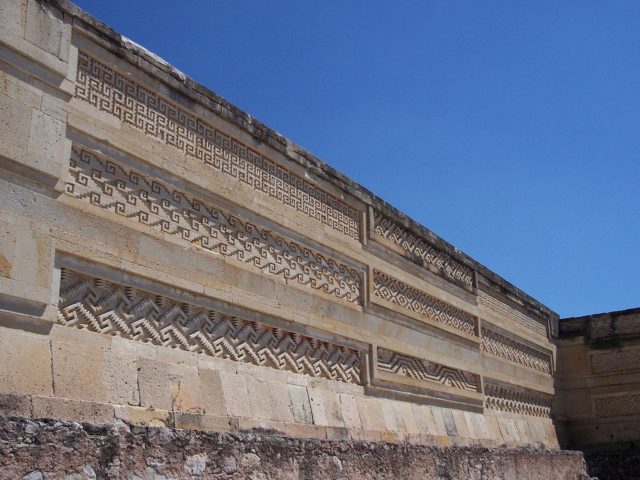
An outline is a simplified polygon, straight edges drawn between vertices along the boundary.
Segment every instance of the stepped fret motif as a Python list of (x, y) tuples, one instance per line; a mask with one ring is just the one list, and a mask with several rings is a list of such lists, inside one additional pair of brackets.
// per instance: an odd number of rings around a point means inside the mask
[(145, 176), (86, 150), (74, 146), (70, 163), (70, 180), (66, 186), (66, 192), (73, 197), (142, 224), (154, 230), (171, 235), (179, 241), (192, 244), (210, 252), (231, 258), (260, 272), (315, 289), (352, 303), (359, 303), (363, 273), (357, 270), (295, 242), (289, 240), (255, 224), (248, 222), (153, 179)]
[(449, 326), (471, 335), (477, 335), (476, 330), (477, 321), (474, 316), (443, 301), (429, 295), (379, 271), (374, 269), (373, 279), (374, 295), (408, 310)]
[(360, 383), (360, 355), (358, 351), (306, 336), (186, 303), (129, 286), (86, 275), (63, 268), (58, 308), (58, 324), (111, 335), (164, 347), (169, 347), (216, 357), (350, 383)]
[(302, 213), (356, 240), (360, 237), (360, 212), (316, 185), (249, 148), (245, 145), (226, 135), (196, 116), (94, 59), (83, 52), (79, 52), (75, 96), (116, 117), (121, 121), (168, 145), (176, 148), (188, 156), (197, 159), (216, 171), (234, 178)]
[(545, 393), (494, 384), (485, 380), (484, 389), (485, 397), (485, 408), (519, 414), (550, 418), (552, 413), (552, 405), (553, 397)]
[(455, 388), (472, 391), (478, 391), (479, 382), (477, 376), (471, 373), (448, 367), (426, 360), (400, 354), (386, 349), (377, 348), (377, 366), (379, 370), (419, 380), (435, 382)]
[(626, 351), (617, 351), (598, 354), (592, 356), (591, 359), (592, 372), (597, 374), (602, 373), (640, 369), (640, 350), (630, 350)]
[(610, 417), (632, 415), (636, 415), (640, 414), (640, 393), (634, 394), (624, 394), (605, 397), (596, 398), (595, 401), (596, 410), (599, 417)]
[(478, 292), (478, 303), (483, 306), (502, 316), (506, 317), (515, 322), (543, 336), (547, 336), (547, 322), (543, 319), (527, 315), (514, 306), (500, 300), (483, 290), (482, 285)]
[(551, 354), (542, 352), (533, 348), (511, 339), (483, 326), (482, 330), (481, 349), (486, 352), (491, 354), (514, 362), (550, 375), (552, 370)]
[(429, 265), (438, 269), (443, 275), (446, 278), (460, 282), (469, 287), (473, 287), (473, 271), (456, 260), (446, 253), (434, 247), (423, 239), (415, 235), (399, 225), (389, 218), (377, 212), (374, 214), (374, 233), (379, 236), (403, 248), (409, 258), (416, 263)]

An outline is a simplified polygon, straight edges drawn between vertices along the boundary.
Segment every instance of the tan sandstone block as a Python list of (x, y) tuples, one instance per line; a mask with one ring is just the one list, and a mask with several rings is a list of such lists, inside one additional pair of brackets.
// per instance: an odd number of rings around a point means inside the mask
[(466, 418), (463, 411), (459, 410), (451, 410), (456, 427), (457, 432), (459, 437), (468, 438), (472, 437), (471, 431)]
[(432, 412), (429, 406), (414, 404), (413, 406), (414, 414), (418, 428), (422, 434), (433, 436), (439, 435), (438, 434)]
[(293, 423), (294, 419), (291, 401), (287, 384), (281, 382), (267, 381), (268, 397), (270, 401), (273, 414), (273, 420), (289, 423)]
[(381, 432), (386, 429), (381, 404), (379, 399), (371, 397), (356, 397), (360, 417), (363, 431), (376, 431)]
[(251, 405), (247, 388), (245, 377), (241, 375), (237, 375), (229, 372), (204, 369), (199, 369), (202, 390), (204, 398), (204, 410), (207, 415), (222, 416), (232, 416), (249, 418), (252, 416)]
[(410, 435), (418, 435), (420, 432), (413, 411), (411, 402), (394, 402), (393, 406), (396, 414), (396, 418), (399, 429), (401, 432), (405, 432)]
[(54, 392), (57, 397), (96, 402), (106, 402), (108, 389), (106, 374), (105, 350), (95, 346), (64, 342), (53, 340), (52, 346), (54, 385)]
[(358, 429), (362, 428), (362, 425), (358, 408), (356, 397), (352, 395), (343, 393), (339, 395), (340, 403), (345, 426), (351, 429)]
[(167, 410), (176, 410), (199, 413), (203, 412), (205, 408), (198, 369), (194, 367), (172, 364), (148, 358), (137, 358), (139, 393), (141, 406)]
[(52, 395), (51, 355), (49, 342), (46, 337), (5, 328), (0, 328), (0, 393), (9, 393), (39, 395)]
[(33, 0), (28, 0), (26, 13), (25, 38), (42, 49), (64, 61), (68, 61), (70, 36), (70, 26), (64, 22), (64, 18), (61, 12), (49, 5)]
[(185, 412), (175, 412), (174, 414), (175, 428), (213, 432), (227, 432), (236, 431), (242, 427), (240, 427), (238, 418), (234, 417), (221, 417)]
[(114, 416), (114, 407), (105, 403), (75, 400), (66, 398), (55, 398), (51, 397), (33, 396), (32, 401), (33, 410), (32, 412), (33, 418), (48, 418), (73, 421), (81, 421), (97, 424), (108, 424), (113, 422)]
[(397, 418), (395, 414), (395, 410), (393, 406), (393, 401), (384, 399), (381, 402), (382, 417), (383, 417), (385, 425), (385, 430), (388, 432), (399, 432), (400, 430), (399, 426), (397, 423)]
[(494, 415), (485, 415), (484, 418), (486, 424), (489, 437), (490, 438), (499, 442), (503, 440), (500, 428), (497, 419)]
[[(316, 424), (312, 410), (308, 393), (306, 388), (301, 386), (289, 385), (288, 389), (294, 420), (298, 424)], [(325, 430), (325, 438), (326, 436), (326, 428)]]
[(270, 420), (274, 419), (274, 414), (267, 383), (256, 378), (246, 376), (245, 379), (251, 407), (251, 415), (252, 419)]
[(135, 425), (140, 425), (156, 427), (174, 427), (174, 419), (173, 412), (165, 410), (145, 407), (129, 406), (114, 406), (114, 416), (120, 419)]
[(442, 409), (438, 407), (431, 407), (431, 410), (433, 417), (436, 430), (438, 436), (448, 436), (447, 428), (446, 428), (444, 419)]

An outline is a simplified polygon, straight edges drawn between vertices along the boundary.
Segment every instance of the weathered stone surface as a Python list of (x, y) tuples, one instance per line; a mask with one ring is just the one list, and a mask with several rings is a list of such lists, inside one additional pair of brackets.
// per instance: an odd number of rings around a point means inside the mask
[(195, 431), (132, 427), (124, 423), (109, 428), (71, 422), (37, 421), (2, 417), (0, 421), (0, 478), (54, 479), (69, 475), (73, 478), (100, 478), (121, 479), (143, 478), (202, 479), (226, 478), (241, 479), (339, 478), (350, 479), (496, 479), (515, 478), (522, 479), (569, 480), (588, 479), (581, 453), (542, 450), (473, 448), (469, 447), (445, 448), (403, 444), (393, 445), (379, 442), (310, 440), (293, 439), (258, 431), (231, 434), (219, 433), (200, 433)]

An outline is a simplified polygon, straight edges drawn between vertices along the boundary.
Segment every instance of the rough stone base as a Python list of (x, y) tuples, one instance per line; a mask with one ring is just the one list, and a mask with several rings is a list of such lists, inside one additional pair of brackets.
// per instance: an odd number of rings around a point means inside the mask
[(490, 479), (586, 479), (585, 464), (580, 452), (518, 449), (491, 449), (476, 447), (443, 447), (347, 441), (306, 440), (283, 437), (266, 431), (231, 434), (132, 426), (122, 423), (110, 427), (51, 420), (37, 421), (14, 417), (0, 417), (0, 478), (37, 480), (44, 479), (191, 479), (195, 478), (254, 479)]

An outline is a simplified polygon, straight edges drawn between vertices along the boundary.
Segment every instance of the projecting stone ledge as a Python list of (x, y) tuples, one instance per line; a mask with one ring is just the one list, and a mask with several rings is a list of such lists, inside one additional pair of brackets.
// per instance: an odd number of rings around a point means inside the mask
[(468, 447), (443, 447), (352, 441), (305, 440), (282, 436), (266, 431), (254, 431), (229, 434), (130, 426), (125, 423), (110, 427), (50, 420), (38, 421), (16, 418), (0, 417), (0, 477), (31, 480), (52, 478), (167, 479), (217, 478), (286, 479), (294, 478), (351, 479), (441, 479), (464, 478), (501, 479), (507, 478), (530, 479), (588, 479), (582, 454), (578, 452), (545, 450)]

